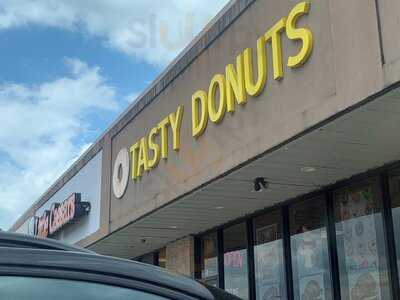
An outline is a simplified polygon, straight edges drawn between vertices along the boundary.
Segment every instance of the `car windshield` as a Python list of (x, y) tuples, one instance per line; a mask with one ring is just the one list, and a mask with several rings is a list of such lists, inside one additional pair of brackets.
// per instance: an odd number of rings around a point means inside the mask
[(166, 298), (153, 294), (136, 290), (115, 286), (89, 282), (60, 279), (46, 278), (30, 277), (4, 276), (0, 278), (0, 299), (15, 300), (30, 300), (34, 299), (47, 300), (72, 300), (124, 300), (165, 300)]

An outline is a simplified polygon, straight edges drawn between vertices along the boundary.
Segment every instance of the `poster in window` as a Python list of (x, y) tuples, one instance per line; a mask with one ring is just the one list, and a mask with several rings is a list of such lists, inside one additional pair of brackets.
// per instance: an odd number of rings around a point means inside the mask
[(377, 247), (377, 239), (375, 219), (374, 214), (374, 201), (372, 189), (369, 185), (360, 189), (355, 189), (341, 195), (340, 202), (340, 211), (345, 259), (345, 263), (347, 271), (350, 296), (352, 300), (370, 299), (377, 300), (381, 299), (381, 292), (379, 276), (379, 271)]
[(260, 299), (265, 300), (275, 300), (282, 299), (282, 295), (283, 295), (279, 284), (264, 284), (266, 285), (262, 285), (258, 290), (260, 294)]
[(247, 254), (247, 249), (242, 249), (229, 252), (224, 254), (224, 274), (225, 288), (228, 292), (240, 297), (244, 299), (248, 292), (248, 285)]
[(204, 259), (204, 263), (203, 278), (207, 278), (216, 275), (218, 272), (218, 262), (217, 257), (209, 257), (211, 258), (206, 258)]
[(272, 241), (277, 240), (278, 234), (278, 224), (275, 223), (275, 224), (270, 225), (258, 228), (257, 227), (256, 234), (256, 244), (262, 244), (267, 243)]
[(281, 240), (277, 240), (277, 232), (278, 228), (277, 224), (270, 225), (256, 229), (256, 241), (257, 247), (255, 248), (255, 252), (258, 274), (256, 274), (258, 281), (262, 285), (266, 283), (274, 282), (278, 282), (280, 279), (281, 269), (280, 271), (281, 261)]
[(366, 188), (344, 194), (341, 203), (342, 225), (344, 244), (344, 249), (346, 261), (346, 265), (349, 270), (356, 270), (377, 267), (377, 239), (375, 227), (376, 228), (374, 216), (371, 212), (373, 211), (373, 195), (370, 187), (366, 187)]
[(347, 192), (341, 194), (339, 198), (340, 204), (340, 215), (342, 222), (350, 219), (359, 217), (371, 214), (374, 212), (374, 200), (372, 188), (371, 186), (365, 186), (365, 187), (358, 189), (351, 190)]
[(323, 259), (323, 248), (322, 243), (323, 239), (322, 235), (324, 230), (320, 229), (316, 229), (316, 230), (304, 232), (304, 233), (293, 236), (292, 239), (293, 247), (296, 259), (297, 269), (299, 276), (314, 274), (324, 272)]
[(379, 275), (377, 270), (358, 270), (360, 271), (355, 271), (349, 274), (349, 278), (350, 294), (351, 300), (378, 300), (383, 299), (379, 296), (381, 294), (379, 282)]
[(324, 291), (325, 291), (324, 282), (324, 275), (322, 274), (318, 274), (314, 275), (306, 276), (300, 279), (300, 299), (303, 300), (325, 300), (325, 296)]

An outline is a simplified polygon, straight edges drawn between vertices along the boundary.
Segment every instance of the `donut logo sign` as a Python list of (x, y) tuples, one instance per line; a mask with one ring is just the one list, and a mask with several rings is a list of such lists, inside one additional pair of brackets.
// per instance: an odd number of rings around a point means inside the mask
[(129, 154), (127, 148), (122, 148), (119, 152), (115, 160), (114, 165), (112, 178), (112, 182), (113, 192), (116, 198), (122, 198), (126, 190), (128, 184), (129, 174), (130, 163), (129, 162)]

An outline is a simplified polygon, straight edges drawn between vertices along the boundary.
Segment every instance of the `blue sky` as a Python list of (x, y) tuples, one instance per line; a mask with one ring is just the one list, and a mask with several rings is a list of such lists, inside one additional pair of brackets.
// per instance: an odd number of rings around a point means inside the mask
[(0, 119), (2, 123), (0, 130), (0, 228), (7, 229), (68, 167), (152, 81), (179, 52), (229, 0), (144, 0), (140, 1), (124, 0), (101, 0), (95, 1), (83, 0), (1, 0), (0, 5)]

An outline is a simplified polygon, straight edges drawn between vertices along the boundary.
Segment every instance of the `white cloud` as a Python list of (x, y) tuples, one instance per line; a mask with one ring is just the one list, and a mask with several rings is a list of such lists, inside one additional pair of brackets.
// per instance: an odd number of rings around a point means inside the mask
[(139, 97), (140, 93), (134, 92), (132, 93), (131, 93), (125, 96), (124, 99), (128, 104), (129, 102), (129, 104), (137, 101), (138, 99), (138, 95)]
[(116, 111), (118, 107), (115, 89), (108, 85), (102, 76), (98, 67), (90, 67), (82, 61), (75, 59), (65, 59), (65, 64), (69, 72), (67, 76), (35, 86), (30, 86), (12, 83), (0, 85), (0, 118), (1, 122), (0, 133), (0, 228), (5, 229), (43, 193), (54, 181), (90, 144), (81, 137), (93, 130), (97, 131), (88, 119), (89, 115), (100, 111)]
[(83, 31), (88, 34), (105, 38), (105, 44), (128, 55), (142, 59), (153, 64), (164, 65), (170, 61), (200, 30), (212, 16), (218, 12), (229, 0), (143, 0), (139, 1), (127, 0), (102, 0), (92, 1), (70, 0), (43, 0), (39, 1), (25, 0), (1, 0), (0, 5), (0, 29), (4, 29), (32, 24), (39, 25), (57, 27), (69, 30)]

